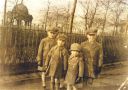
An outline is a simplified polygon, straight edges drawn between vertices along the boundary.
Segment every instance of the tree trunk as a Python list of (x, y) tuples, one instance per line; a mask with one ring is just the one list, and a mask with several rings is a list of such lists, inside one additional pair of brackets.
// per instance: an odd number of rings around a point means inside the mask
[(85, 15), (85, 28), (87, 31), (88, 27), (88, 15), (89, 9), (89, 5), (88, 5), (86, 14)]
[(7, 0), (5, 0), (4, 11), (4, 18), (3, 23), (5, 26), (6, 22), (6, 14), (7, 4)]
[(47, 24), (48, 16), (50, 5), (50, 4), (49, 0), (48, 1), (48, 8), (46, 14), (45, 26), (45, 28), (44, 26), (45, 30), (46, 32)]
[(21, 3), (23, 3), (23, 0), (21, 0)]
[(108, 12), (108, 6), (105, 13), (103, 25), (102, 31), (103, 33), (105, 28), (107, 16)]
[(93, 26), (92, 25), (94, 21), (95, 16), (97, 11), (98, 5), (98, 0), (96, 3), (96, 6), (93, 14), (89, 25), (89, 28)]
[(74, 0), (73, 9), (71, 15), (70, 26), (69, 30), (71, 34), (72, 33), (73, 21), (75, 12), (77, 1), (78, 0)]
[(57, 14), (56, 17), (56, 28), (58, 25), (58, 15), (59, 17), (58, 8), (56, 14)]

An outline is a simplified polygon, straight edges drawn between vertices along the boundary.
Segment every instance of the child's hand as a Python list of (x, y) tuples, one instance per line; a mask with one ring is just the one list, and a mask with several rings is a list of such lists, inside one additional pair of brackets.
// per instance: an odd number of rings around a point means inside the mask
[(41, 66), (41, 61), (38, 61), (38, 66)]
[(43, 66), (42, 69), (43, 72), (46, 72), (47, 68), (47, 66)]
[(78, 77), (76, 81), (76, 83), (82, 82), (83, 81), (83, 77)]

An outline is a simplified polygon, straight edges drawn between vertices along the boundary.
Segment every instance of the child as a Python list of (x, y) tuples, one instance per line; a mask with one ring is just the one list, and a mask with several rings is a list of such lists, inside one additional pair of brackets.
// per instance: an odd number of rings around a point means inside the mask
[(67, 69), (68, 59), (68, 52), (65, 47), (64, 47), (67, 36), (63, 34), (61, 34), (57, 36), (57, 45), (54, 46), (49, 52), (47, 56), (45, 65), (47, 68), (47, 72), (45, 73), (49, 73), (48, 74), (51, 78), (51, 89), (55, 88), (54, 87), (54, 83), (55, 81), (55, 86), (56, 90), (60, 89), (59, 88), (60, 79), (62, 78), (63, 74)]
[(93, 79), (97, 78), (99, 76), (101, 67), (102, 67), (103, 63), (103, 52), (102, 45), (96, 41), (97, 35), (97, 30), (99, 29), (92, 27), (94, 28), (90, 28), (86, 33), (86, 35), (88, 40), (81, 43), (81, 45), (83, 49), (82, 48), (84, 55), (84, 57), (85, 55), (87, 59), (86, 60), (85, 67), (85, 71), (84, 75), (85, 74), (84, 76), (86, 80), (87, 85), (89, 85), (89, 86), (93, 84)]
[(45, 81), (45, 73), (43, 69), (46, 58), (47, 55), (51, 48), (56, 45), (56, 37), (58, 33), (59, 29), (57, 27), (54, 27), (47, 29), (47, 35), (49, 35), (45, 38), (41, 40), (38, 50), (37, 58), (38, 66), (38, 70), (42, 71), (42, 76), (41, 74), (42, 82), (42, 86), (45, 87), (46, 86)]
[(69, 50), (71, 50), (71, 54), (68, 61), (68, 68), (66, 76), (66, 80), (65, 78), (67, 85), (67, 90), (71, 90), (72, 87), (74, 89), (72, 90), (76, 90), (77, 89), (75, 83), (76, 85), (76, 81), (80, 81), (80, 78), (82, 80), (83, 79), (84, 67), (84, 63), (83, 58), (81, 54), (81, 46), (77, 43), (75, 43), (71, 45), (71, 49)]

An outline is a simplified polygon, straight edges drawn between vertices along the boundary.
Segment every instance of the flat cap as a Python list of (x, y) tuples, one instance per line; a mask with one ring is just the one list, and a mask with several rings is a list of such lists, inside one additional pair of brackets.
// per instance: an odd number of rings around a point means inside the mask
[(59, 34), (57, 37), (57, 39), (64, 40), (64, 42), (67, 38), (67, 35), (63, 34)]
[(96, 28), (90, 28), (86, 31), (86, 35), (91, 34), (97, 34), (98, 29)]
[(59, 32), (59, 28), (57, 27), (48, 27), (46, 31), (55, 32)]

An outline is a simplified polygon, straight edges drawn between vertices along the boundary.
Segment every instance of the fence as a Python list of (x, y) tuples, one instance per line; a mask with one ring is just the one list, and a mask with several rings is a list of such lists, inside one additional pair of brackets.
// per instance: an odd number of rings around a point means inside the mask
[(126, 60), (128, 57), (128, 52), (127, 54), (128, 50), (127, 45), (128, 47), (127, 39), (128, 37), (126, 36), (122, 36), (118, 35), (120, 36), (104, 36), (103, 43), (104, 58), (104, 63), (112, 63), (116, 62), (120, 60)]
[[(44, 30), (40, 29), (36, 30), (30, 29), (25, 29), (17, 27), (1, 27), (0, 30), (0, 51), (1, 49), (0, 56), (0, 69), (3, 75), (8, 74), (15, 74), (32, 72), (36, 72), (37, 70), (37, 66), (36, 57), (39, 44), (41, 39), (45, 37), (46, 37), (46, 33)], [(103, 39), (104, 60), (104, 63), (112, 63), (117, 61), (121, 58), (126, 58), (127, 54), (127, 50), (128, 49), (124, 48), (124, 42), (126, 38), (127, 37), (119, 36), (104, 36)], [(67, 42), (66, 45), (68, 49), (72, 43), (75, 42), (80, 43), (86, 40), (84, 34), (70, 34), (65, 32), (68, 36), (69, 37)], [(100, 40), (100, 39), (101, 38), (97, 39)]]

